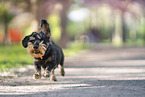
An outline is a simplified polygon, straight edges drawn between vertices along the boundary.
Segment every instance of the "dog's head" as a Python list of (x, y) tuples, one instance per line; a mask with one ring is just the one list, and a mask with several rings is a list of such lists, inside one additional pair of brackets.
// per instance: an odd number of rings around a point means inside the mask
[(37, 32), (33, 32), (32, 34), (25, 37), (22, 41), (22, 43), (23, 47), (27, 48), (27, 52), (34, 57), (38, 58), (42, 58), (40, 57), (44, 56), (45, 53), (49, 45), (49, 38), (46, 36), (47, 35), (42, 32), (38, 32), (37, 34)]

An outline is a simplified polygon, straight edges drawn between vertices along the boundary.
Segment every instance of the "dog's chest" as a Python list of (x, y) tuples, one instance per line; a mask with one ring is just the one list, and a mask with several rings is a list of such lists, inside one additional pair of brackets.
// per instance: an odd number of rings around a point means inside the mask
[(52, 57), (48, 57), (48, 58), (44, 60), (42, 59), (34, 59), (34, 62), (38, 64), (38, 65), (43, 67), (47, 66), (51, 63), (52, 59)]

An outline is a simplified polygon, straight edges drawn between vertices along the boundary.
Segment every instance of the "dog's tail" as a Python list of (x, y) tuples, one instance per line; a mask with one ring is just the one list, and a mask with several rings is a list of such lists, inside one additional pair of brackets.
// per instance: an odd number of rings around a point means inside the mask
[(44, 19), (42, 19), (40, 25), (40, 29), (41, 27), (42, 33), (43, 31), (45, 35), (46, 34), (49, 38), (51, 35), (51, 31), (50, 30), (49, 23)]

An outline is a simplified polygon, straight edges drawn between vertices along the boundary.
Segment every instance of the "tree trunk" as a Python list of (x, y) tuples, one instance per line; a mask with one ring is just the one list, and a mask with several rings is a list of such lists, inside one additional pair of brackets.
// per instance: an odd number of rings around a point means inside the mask
[(4, 27), (5, 37), (4, 44), (7, 45), (8, 43), (8, 31), (7, 33), (8, 29), (7, 23), (4, 23)]
[(32, 27), (34, 31), (37, 31), (38, 30), (38, 26), (37, 13), (37, 8), (38, 10), (37, 5), (37, 0), (32, 0), (30, 1), (31, 5), (31, 11), (33, 15), (34, 18), (31, 24)]
[(117, 47), (118, 46), (122, 45), (122, 40), (123, 42), (122, 35), (122, 22), (121, 18), (122, 20), (121, 15), (122, 13), (118, 11), (116, 11), (115, 18), (115, 31), (112, 38), (114, 39), (112, 39), (113, 45), (114, 43)]
[(123, 43), (125, 43), (127, 39), (127, 34), (125, 21), (124, 17), (124, 13), (121, 14), (122, 26), (122, 37)]
[(5, 13), (3, 16), (4, 29), (5, 36), (4, 41), (4, 45), (8, 45), (9, 44), (8, 33), (8, 26), (7, 17), (6, 19), (7, 15)]
[(61, 20), (60, 18), (61, 22), (60, 20), (61, 28), (61, 38), (59, 43), (61, 47), (65, 48), (66, 47), (69, 40), (69, 37), (67, 31), (66, 33), (67, 19), (67, 12), (70, 6), (70, 4), (69, 0), (61, 0), (61, 2), (59, 3), (61, 3), (63, 7), (60, 13), (60, 16)]

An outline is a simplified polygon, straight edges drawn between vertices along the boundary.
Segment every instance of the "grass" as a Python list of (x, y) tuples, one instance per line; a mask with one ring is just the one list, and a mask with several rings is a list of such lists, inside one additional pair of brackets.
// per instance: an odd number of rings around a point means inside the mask
[[(26, 49), (21, 46), (23, 45), (13, 45), (11, 46), (0, 46), (0, 73), (4, 72), (5, 70), (9, 71), (9, 69), (14, 69), (24, 67), (28, 65), (32, 65), (33, 63), (33, 57), (27, 53)], [(87, 49), (88, 47), (84, 45), (85, 44), (79, 42), (75, 42), (75, 43), (70, 44), (68, 48), (67, 49), (63, 49), (64, 53), (66, 57), (71, 56), (75, 54), (84, 49)]]
[(33, 57), (30, 56), (27, 52), (25, 48), (24, 48), (20, 45), (14, 45), (12, 46), (0, 46), (0, 53), (1, 51), (0, 56), (0, 71), (3, 71), (3, 69), (7, 69), (11, 68), (11, 69), (15, 68), (19, 68), (29, 64), (32, 64)]
[(80, 51), (82, 50), (89, 49), (91, 47), (79, 41), (76, 41), (74, 42), (70, 44), (69, 44), (68, 48), (63, 50), (66, 57), (71, 56), (76, 54)]

